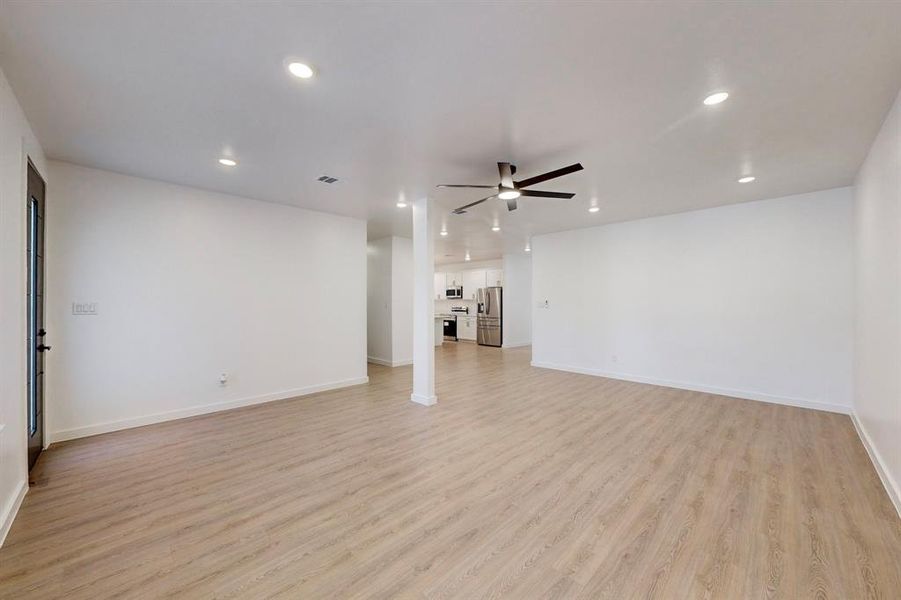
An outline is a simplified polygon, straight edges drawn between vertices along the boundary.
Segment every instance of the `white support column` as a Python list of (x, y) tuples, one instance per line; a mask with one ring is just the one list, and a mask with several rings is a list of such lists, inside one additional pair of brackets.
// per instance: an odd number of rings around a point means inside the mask
[(428, 198), (421, 198), (414, 201), (412, 206), (413, 220), (413, 260), (414, 282), (413, 314), (414, 318), (413, 335), (413, 390), (411, 401), (428, 406), (436, 404), (437, 398), (435, 391), (435, 369), (434, 358), (435, 354), (434, 293), (434, 235), (432, 225), (434, 207)]

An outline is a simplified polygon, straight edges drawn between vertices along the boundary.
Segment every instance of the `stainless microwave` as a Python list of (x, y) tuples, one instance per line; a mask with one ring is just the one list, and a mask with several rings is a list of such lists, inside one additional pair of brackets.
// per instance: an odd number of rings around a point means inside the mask
[(447, 288), (445, 296), (448, 299), (462, 299), (463, 295), (463, 289), (461, 285), (457, 287)]

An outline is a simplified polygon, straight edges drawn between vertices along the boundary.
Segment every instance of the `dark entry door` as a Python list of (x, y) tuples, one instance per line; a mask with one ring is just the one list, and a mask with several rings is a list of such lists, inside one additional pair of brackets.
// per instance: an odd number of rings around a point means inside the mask
[(27, 178), (27, 293), (27, 404), (28, 464), (29, 470), (33, 467), (43, 447), (44, 423), (43, 413), (44, 399), (44, 353), (51, 348), (44, 344), (46, 333), (44, 329), (44, 225), (45, 203), (45, 183), (29, 160)]

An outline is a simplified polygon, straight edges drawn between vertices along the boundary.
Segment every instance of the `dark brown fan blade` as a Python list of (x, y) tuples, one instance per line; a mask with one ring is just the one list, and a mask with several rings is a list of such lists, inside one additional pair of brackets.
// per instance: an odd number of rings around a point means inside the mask
[(546, 191), (528, 190), (520, 190), (521, 196), (526, 197), (558, 198), (561, 199), (570, 199), (574, 197), (575, 193), (550, 192)]
[(435, 187), (442, 188), (466, 188), (489, 189), (497, 189), (498, 186), (494, 185), (479, 185), (457, 184), (440, 184)]
[(465, 213), (467, 209), (482, 203), (488, 200), (496, 197), (496, 195), (493, 195), (486, 197), (469, 204), (462, 206), (457, 208), (452, 211), (453, 214), (461, 214)]
[(517, 209), (517, 204), (516, 199), (509, 199), (505, 201), (507, 205), (508, 211), (512, 211)]
[(552, 179), (582, 170), (584, 169), (580, 163), (577, 163), (572, 165), (539, 175), (520, 181), (515, 182), (516, 189), (526, 187)]
[(500, 178), (500, 185), (507, 188), (513, 188), (513, 169), (511, 163), (501, 162), (497, 162)]

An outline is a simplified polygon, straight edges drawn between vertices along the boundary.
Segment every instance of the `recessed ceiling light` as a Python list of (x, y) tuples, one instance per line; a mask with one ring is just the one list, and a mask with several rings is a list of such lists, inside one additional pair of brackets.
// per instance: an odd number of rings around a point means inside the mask
[(755, 181), (756, 177), (752, 176), (745, 176), (738, 179), (739, 184), (740, 183), (747, 183)]
[(531, 249), (530, 245), (526, 245), (524, 251), (526, 252), (530, 252), (531, 250)]
[(708, 106), (716, 105), (721, 103), (726, 100), (730, 95), (726, 92), (718, 92), (711, 94), (704, 99), (703, 103)]
[(464, 260), (466, 261), (471, 261), (469, 253), (467, 252), (465, 255)]
[(449, 233), (445, 230), (442, 230), (440, 233), (441, 236), (447, 236), (448, 234)]
[(498, 194), (498, 198), (502, 200), (509, 200), (518, 198), (521, 196), (521, 192), (517, 190), (513, 189), (505, 189)]
[(492, 231), (496, 232), (500, 231), (500, 227), (497, 225), (493, 225), (491, 229)]
[(234, 159), (228, 158), (223, 158), (225, 157), (218, 159), (218, 162), (222, 165), (230, 167), (233, 167), (237, 165), (237, 163)]
[(296, 77), (300, 78), (305, 79), (311, 78), (314, 74), (313, 69), (306, 64), (299, 62), (293, 62), (288, 65), (288, 69), (290, 73)]
[(399, 201), (395, 204), (399, 208), (405, 208), (407, 205), (405, 201)]
[(592, 206), (588, 208), (589, 212), (594, 213), (598, 212), (601, 209), (597, 206)]

